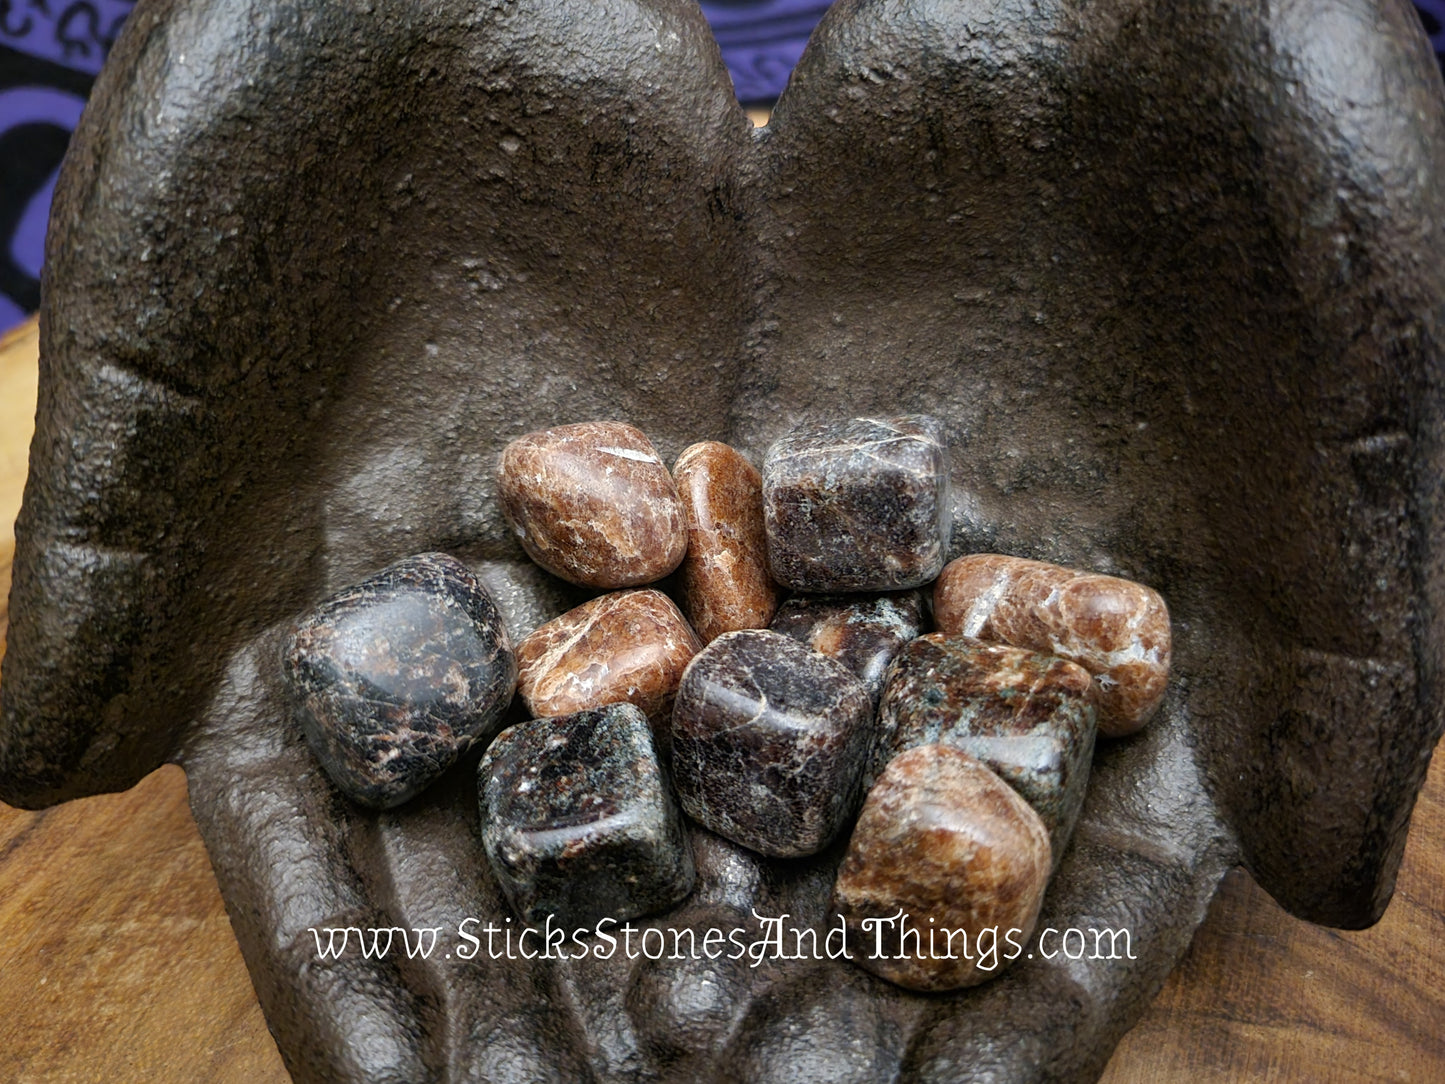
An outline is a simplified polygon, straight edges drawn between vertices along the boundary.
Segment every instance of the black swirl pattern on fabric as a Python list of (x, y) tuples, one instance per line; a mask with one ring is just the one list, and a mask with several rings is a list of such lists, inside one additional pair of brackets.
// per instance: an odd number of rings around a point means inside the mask
[(0, 0), (0, 332), (10, 327), (38, 307), (44, 236), (55, 175), (94, 79), (131, 8), (133, 0)]

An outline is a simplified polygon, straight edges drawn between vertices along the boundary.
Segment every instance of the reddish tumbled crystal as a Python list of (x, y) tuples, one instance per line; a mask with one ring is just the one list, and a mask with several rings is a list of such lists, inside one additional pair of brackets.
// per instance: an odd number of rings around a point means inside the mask
[(648, 438), (634, 426), (619, 422), (585, 422), (531, 433), (511, 441), (502, 451), (498, 476), (499, 496), (503, 512), (528, 556), (543, 568), (573, 583), (607, 590), (651, 583), (673, 571), (683, 558), (687, 543), (683, 510), (671, 476)]
[(659, 764), (648, 722), (633, 705), (616, 704), (567, 715), (525, 722), (504, 730), (489, 748), (479, 768), (483, 849), (510, 903), (527, 923), (540, 926), (552, 914), (564, 929), (593, 925), (604, 917), (619, 921), (668, 909), (688, 894), (694, 881), (694, 865), (684, 826)]
[(817, 852), (833, 840), (857, 807), (861, 774), (872, 743), (872, 704), (862, 683), (843, 666), (785, 636), (765, 630), (746, 630), (722, 635), (697, 655), (683, 676), (673, 713), (671, 740), (673, 777), (684, 811), (706, 827), (742, 845), (769, 856), (800, 856)]
[(491, 739), (512, 699), (518, 667), (501, 617), (490, 595), (464, 564), (445, 554), (431, 553), (409, 557), (326, 599), (297, 622), (287, 640), (283, 658), (284, 673), (308, 743), (338, 789), (359, 804), (387, 809), (406, 801), (430, 784), (475, 742)]
[(888, 418), (863, 418), (803, 426), (775, 442), (767, 453), (762, 470), (770, 572), (778, 583), (793, 590), (811, 592), (890, 591), (920, 586), (935, 578), (944, 565), (951, 523), (947, 453), (942, 422), (924, 414)]
[(916, 991), (940, 991), (978, 984), (999, 973), (1032, 937), (1051, 869), (1049, 837), (1037, 814), (1017, 793), (975, 757), (946, 745), (916, 746), (892, 760), (867, 795), (834, 884), (834, 906), (847, 924), (854, 961), (889, 981)]
[(673, 472), (687, 521), (688, 548), (679, 572), (684, 607), (699, 636), (706, 643), (727, 632), (766, 627), (777, 607), (779, 591), (768, 574), (760, 473), (741, 453), (722, 443), (709, 441), (689, 446), (677, 459)]
[(659, 590), (639, 589), (602, 595), (540, 626), (518, 644), (518, 692), (534, 717), (562, 715), (610, 703), (627, 702), (638, 706), (655, 724), (665, 724), (671, 712), (673, 698), (684, 669), (702, 645), (675, 604)]
[(1142, 727), (1160, 706), (1168, 684), (1171, 654), (1171, 631), (1168, 610), (1160, 594), (1137, 582), (999, 554), (974, 554), (950, 562), (934, 587), (935, 621), (939, 631), (1043, 651), (1077, 662), (1094, 676), (1097, 688), (1100, 734), (1111, 737), (1126, 735)]

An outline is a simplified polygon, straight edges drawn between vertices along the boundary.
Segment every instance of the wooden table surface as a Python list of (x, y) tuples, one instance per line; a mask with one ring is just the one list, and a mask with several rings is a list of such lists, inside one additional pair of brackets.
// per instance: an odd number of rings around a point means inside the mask
[[(185, 778), (179, 769), (165, 767), (126, 793), (92, 798), (35, 814), (0, 806), (0, 1081), (123, 1081), (264, 1084), (288, 1079), (255, 999), (187, 803)], [(1183, 963), (1118, 1050), (1104, 1078), (1110, 1084), (1145, 1082), (1359, 1080), (1445, 1082), (1445, 758), (1437, 759), (1417, 808), (1394, 901), (1375, 929), (1345, 934), (1292, 920), (1240, 871), (1227, 878)], [(38, 336), (32, 322), (0, 341), (0, 655), (3, 649), (14, 519), (19, 504), (34, 409)]]

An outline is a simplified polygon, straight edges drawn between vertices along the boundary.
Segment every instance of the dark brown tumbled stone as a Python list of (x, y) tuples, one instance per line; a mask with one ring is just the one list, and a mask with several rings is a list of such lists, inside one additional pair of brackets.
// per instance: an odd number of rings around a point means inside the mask
[(674, 570), (685, 555), (687, 540), (683, 512), (673, 480), (650, 441), (639, 429), (622, 422), (584, 422), (531, 433), (510, 442), (501, 454), (498, 477), (501, 507), (527, 555), (544, 569), (578, 585), (608, 589), (636, 586), (656, 581)]
[(688, 550), (679, 570), (685, 612), (704, 644), (727, 632), (766, 627), (777, 607), (779, 593), (768, 572), (761, 478), (756, 468), (739, 452), (725, 444), (710, 441), (691, 445), (680, 454), (672, 470), (687, 521)]
[(922, 633), (925, 621), (925, 603), (922, 593), (917, 590), (869, 597), (849, 596), (795, 596), (782, 604), (769, 627), (801, 642), (846, 666), (860, 678), (876, 704), (882, 692), (889, 665), (902, 647)]
[(567, 714), (612, 703), (627, 702), (637, 706), (657, 725), (665, 725), (670, 715), (673, 697), (685, 668), (702, 645), (682, 614), (668, 596), (652, 588), (610, 593), (591, 600), (540, 626), (518, 644), (518, 691), (533, 716), (542, 717)]
[(745, 630), (720, 636), (697, 655), (684, 673), (674, 708), (671, 737), (673, 778), (684, 811), (706, 827), (742, 845), (772, 857), (814, 854), (831, 842), (857, 807), (861, 776), (872, 741), (872, 704), (862, 683), (843, 666), (785, 636), (767, 630)]
[(790, 589), (811, 592), (889, 591), (920, 586), (935, 578), (943, 567), (951, 525), (947, 454), (942, 422), (928, 415), (909, 415), (886, 419), (864, 418), (805, 426), (776, 441), (766, 455), (762, 473), (770, 571), (777, 582)]
[(445, 554), (433, 553), (409, 557), (328, 598), (298, 622), (285, 646), (284, 669), (307, 741), (335, 785), (352, 800), (373, 808), (390, 808), (408, 800), (434, 781), (474, 742), (491, 738), (514, 694), (517, 665), (503, 621), (490, 595), (464, 564)]
[(1164, 600), (1153, 589), (1133, 581), (1000, 554), (975, 554), (956, 559), (946, 567), (934, 588), (935, 621), (939, 631), (1043, 651), (1077, 662), (1094, 676), (1099, 709), (1098, 729), (1106, 737), (1122, 736), (1141, 728), (1157, 710), (1168, 685), (1171, 654), (1170, 618)]
[(978, 759), (950, 746), (932, 744), (912, 748), (891, 761), (867, 796), (834, 884), (834, 906), (847, 923), (853, 959), (867, 969), (909, 990), (940, 991), (978, 984), (996, 975), (1030, 942), (1052, 865), (1047, 832), (1033, 808)]
[(541, 926), (550, 913), (568, 931), (610, 917), (619, 921), (668, 909), (691, 892), (695, 867), (682, 821), (658, 763), (649, 724), (639, 710), (630, 704), (617, 704), (567, 715), (525, 722), (504, 730), (489, 748), (479, 768), (483, 845), (492, 869), (514, 909), (530, 925)]
[(981, 760), (1030, 802), (1048, 830), (1055, 864), (1061, 859), (1085, 797), (1096, 733), (1096, 715), (1089, 673), (1073, 662), (1021, 648), (931, 633), (905, 645), (894, 664), (878, 710), (879, 737), (864, 785), (870, 785), (891, 759), (910, 748), (926, 744), (941, 744), (960, 749)]

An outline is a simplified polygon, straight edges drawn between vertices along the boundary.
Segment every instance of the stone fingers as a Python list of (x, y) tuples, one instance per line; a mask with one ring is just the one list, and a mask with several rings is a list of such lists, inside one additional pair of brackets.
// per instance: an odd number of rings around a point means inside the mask
[(424, 1024), (431, 1014), (430, 997), (411, 986), (394, 953), (380, 951), (376, 932), (397, 925), (373, 884), (358, 870), (359, 860), (374, 847), (374, 818), (351, 807), (334, 793), (277, 696), (278, 639), (262, 637), (235, 658), (201, 728), (182, 756), (195, 815), (252, 980), (289, 1072), (298, 1082), (392, 1084), (442, 1079), (439, 1050)]
[(475, 774), (468, 763), (405, 809), (382, 815), (377, 826), (378, 857), (386, 866), (396, 912), (410, 930), (435, 933), (434, 948), (421, 966), (436, 999), (440, 1031), (437, 1038), (450, 1081), (567, 1083), (593, 1080), (593, 1070), (579, 1052), (585, 1042), (572, 1001), (554, 964), (526, 957), (538, 954), (539, 938), (519, 945), (522, 924), (514, 917), (486, 865), (478, 820)]

